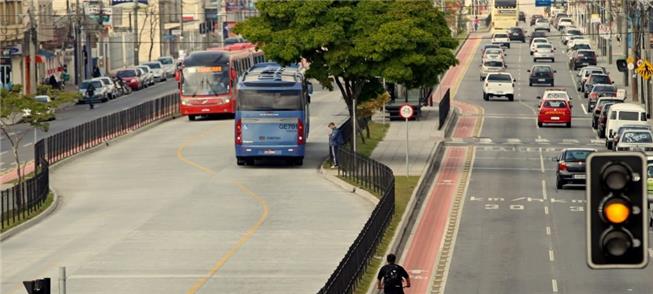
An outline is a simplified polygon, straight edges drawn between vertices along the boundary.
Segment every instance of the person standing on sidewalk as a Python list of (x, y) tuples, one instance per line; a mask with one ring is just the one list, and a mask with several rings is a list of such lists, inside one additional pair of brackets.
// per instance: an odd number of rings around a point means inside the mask
[(330, 122), (327, 126), (331, 129), (331, 133), (329, 135), (329, 150), (330, 158), (332, 163), (331, 168), (338, 166), (337, 156), (336, 155), (336, 151), (339, 146), (344, 144), (344, 139), (340, 130), (336, 126), (334, 122)]
[[(378, 282), (376, 287), (380, 290), (383, 289), (385, 294), (404, 294), (403, 288), (409, 288), (411, 284), (409, 276), (406, 270), (401, 266), (395, 263), (396, 261), (396, 256), (392, 253), (387, 255), (387, 264), (382, 267), (379, 272), (377, 278)], [(403, 282), (405, 279), (405, 287)]]

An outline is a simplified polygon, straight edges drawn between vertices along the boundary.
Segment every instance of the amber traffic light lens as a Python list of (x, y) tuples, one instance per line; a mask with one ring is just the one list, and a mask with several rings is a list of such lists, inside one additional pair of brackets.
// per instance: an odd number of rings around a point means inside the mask
[(618, 200), (614, 201), (610, 201), (604, 205), (604, 215), (606, 219), (610, 222), (614, 224), (620, 224), (626, 221), (630, 215), (630, 208), (623, 201)]
[(603, 178), (605, 183), (609, 189), (614, 190), (622, 190), (626, 185), (630, 179), (629, 171), (623, 166), (619, 164), (615, 164), (607, 168), (603, 173)]

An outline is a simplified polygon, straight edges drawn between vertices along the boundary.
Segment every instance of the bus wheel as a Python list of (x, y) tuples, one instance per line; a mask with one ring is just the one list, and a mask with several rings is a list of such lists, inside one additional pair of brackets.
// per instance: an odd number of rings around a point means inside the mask
[(188, 118), (189, 121), (194, 121), (196, 120), (196, 116), (194, 115), (189, 115)]
[(246, 161), (240, 157), (237, 157), (237, 165), (242, 166), (246, 164)]

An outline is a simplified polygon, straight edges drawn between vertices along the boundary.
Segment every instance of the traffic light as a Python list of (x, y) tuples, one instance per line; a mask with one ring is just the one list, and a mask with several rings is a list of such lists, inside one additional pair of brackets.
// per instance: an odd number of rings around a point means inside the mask
[(642, 268), (646, 266), (648, 261), (647, 243), (648, 217), (648, 209), (646, 179), (646, 158), (642, 152), (598, 152), (590, 155), (587, 160), (588, 181), (587, 186), (587, 262), (590, 268), (597, 269), (626, 268)]
[(28, 293), (29, 294), (50, 294), (51, 292), (50, 285), (51, 287), (50, 278), (45, 278), (43, 279), (39, 279), (31, 281), (23, 281), (23, 283)]
[(617, 68), (619, 72), (626, 72), (628, 71), (627, 66), (627, 61), (624, 59), (617, 59), (616, 62)]

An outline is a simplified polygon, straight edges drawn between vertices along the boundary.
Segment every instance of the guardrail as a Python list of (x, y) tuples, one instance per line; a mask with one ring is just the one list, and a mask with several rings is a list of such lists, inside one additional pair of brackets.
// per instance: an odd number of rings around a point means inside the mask
[(439, 103), (439, 107), (438, 111), (439, 115), (439, 124), (438, 128), (440, 131), (445, 124), (445, 123), (450, 111), (450, 89), (448, 88)]
[(49, 192), (49, 165), (104, 143), (109, 140), (121, 136), (155, 121), (172, 116), (177, 113), (179, 100), (178, 94), (171, 94), (93, 120), (44, 138), (36, 142), (34, 147), (34, 159), (35, 163), (34, 176), (28, 179), (21, 184), (0, 191), (0, 228), (4, 229), (7, 225), (25, 218), (45, 201)]
[[(380, 200), (354, 242), (349, 248), (346, 254), (319, 293), (352, 293), (359, 279), (364, 272), (376, 247), (380, 243), (384, 231), (390, 222), (394, 211), (395, 201), (395, 187), (394, 174), (390, 168), (379, 162), (361, 155), (341, 146), (336, 151), (339, 165), (338, 174), (348, 180), (354, 182), (371, 191), (376, 192), (381, 196)], [(346, 140), (350, 138), (351, 132), (346, 133), (346, 129), (352, 129), (349, 120), (340, 127)]]

